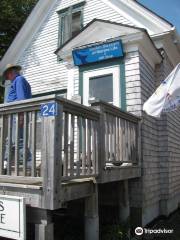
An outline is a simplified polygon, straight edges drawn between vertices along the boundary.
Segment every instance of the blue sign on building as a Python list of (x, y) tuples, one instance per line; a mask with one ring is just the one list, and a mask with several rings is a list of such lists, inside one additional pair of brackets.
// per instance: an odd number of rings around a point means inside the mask
[(123, 57), (124, 55), (122, 43), (120, 40), (115, 41), (92, 46), (85, 48), (81, 49), (77, 49), (73, 50), (73, 54), (74, 64), (77, 66), (79, 66), (91, 63), (98, 62), (110, 59)]

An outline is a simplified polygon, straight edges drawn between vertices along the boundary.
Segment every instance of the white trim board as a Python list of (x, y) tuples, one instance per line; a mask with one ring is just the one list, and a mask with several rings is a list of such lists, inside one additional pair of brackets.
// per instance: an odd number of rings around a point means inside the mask
[(140, 4), (137, 2), (133, 0), (101, 0), (108, 5), (117, 12), (118, 12), (127, 19), (133, 23), (138, 27), (146, 28), (150, 35), (151, 35), (168, 31), (174, 29), (174, 27), (169, 23), (151, 11), (144, 7)]

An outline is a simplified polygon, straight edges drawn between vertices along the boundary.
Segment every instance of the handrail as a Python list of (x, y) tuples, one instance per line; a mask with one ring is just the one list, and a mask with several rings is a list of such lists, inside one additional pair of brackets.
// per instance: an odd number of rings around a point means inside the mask
[(85, 106), (58, 96), (54, 94), (53, 95), (49, 95), (47, 96), (34, 98), (20, 101), (16, 101), (16, 102), (0, 104), (0, 114), (23, 112), (25, 108), (26, 109), (29, 111), (33, 109), (40, 109), (38, 108), (42, 105), (41, 104), (47, 103), (51, 101), (57, 101), (62, 104), (63, 104), (66, 109), (72, 110), (77, 108), (78, 110), (80, 107), (81, 111), (81, 113), (85, 114), (87, 113), (97, 118), (98, 118), (98, 116), (99, 112), (95, 110)]
[(141, 120), (141, 118), (132, 114), (128, 112), (124, 111), (118, 107), (115, 106), (109, 103), (99, 100), (93, 100), (92, 102), (91, 100), (91, 105), (93, 108), (94, 109), (99, 110), (99, 107), (104, 108), (104, 112), (105, 111), (110, 114), (121, 118), (132, 122), (137, 123)]

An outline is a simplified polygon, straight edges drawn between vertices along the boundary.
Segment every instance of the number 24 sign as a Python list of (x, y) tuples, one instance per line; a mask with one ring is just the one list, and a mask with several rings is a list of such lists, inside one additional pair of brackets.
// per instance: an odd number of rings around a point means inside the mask
[(58, 114), (58, 112), (57, 103), (53, 102), (49, 102), (51, 103), (42, 104), (41, 107), (41, 115), (42, 117), (57, 116)]

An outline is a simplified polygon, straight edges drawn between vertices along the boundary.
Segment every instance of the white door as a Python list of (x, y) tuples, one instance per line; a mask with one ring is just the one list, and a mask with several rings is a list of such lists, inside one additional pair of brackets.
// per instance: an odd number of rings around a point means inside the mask
[(105, 101), (114, 105), (120, 108), (120, 67), (118, 66), (112, 66), (110, 67), (97, 69), (95, 70), (85, 71), (83, 74), (83, 104), (88, 106), (89, 105), (89, 100), (93, 100), (96, 99)]

